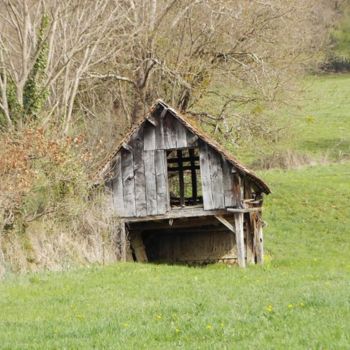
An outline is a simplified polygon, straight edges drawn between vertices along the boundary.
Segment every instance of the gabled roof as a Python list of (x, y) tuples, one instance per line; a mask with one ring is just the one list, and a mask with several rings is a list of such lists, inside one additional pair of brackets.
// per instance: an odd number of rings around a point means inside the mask
[(100, 166), (95, 177), (96, 182), (106, 181), (110, 172), (113, 160), (119, 152), (130, 140), (132, 136), (153, 114), (157, 110), (165, 110), (170, 113), (191, 132), (197, 136), (200, 139), (209, 145), (226, 159), (230, 163), (236, 168), (238, 172), (250, 178), (263, 192), (267, 194), (272, 193), (265, 182), (242, 164), (233, 156), (219, 144), (210, 137), (197, 128), (183, 115), (174, 110), (161, 100), (157, 100), (155, 104), (151, 107), (149, 112), (137, 123), (129, 131), (119, 144)]

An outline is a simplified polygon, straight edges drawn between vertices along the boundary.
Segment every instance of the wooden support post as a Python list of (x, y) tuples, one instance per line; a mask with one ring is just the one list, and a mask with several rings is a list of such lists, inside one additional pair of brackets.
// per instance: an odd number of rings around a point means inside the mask
[(246, 266), (245, 254), (244, 237), (244, 230), (243, 226), (244, 214), (242, 213), (236, 213), (234, 214), (235, 224), (236, 240), (237, 250), (238, 264), (240, 267), (245, 268)]
[(251, 264), (255, 264), (255, 259), (253, 249), (254, 251), (254, 230), (253, 213), (245, 213), (244, 215), (244, 219), (246, 224), (246, 228), (245, 232), (246, 236), (246, 257), (247, 265)]
[(126, 223), (123, 219), (120, 224), (121, 229), (120, 234), (120, 258), (122, 262), (125, 262), (126, 260), (127, 242), (127, 232)]
[(178, 160), (179, 178), (179, 185), (180, 201), (180, 205), (183, 206), (185, 205), (185, 200), (184, 195), (185, 197), (184, 188), (184, 180), (183, 163), (182, 154), (182, 150), (178, 150), (177, 153)]
[(255, 246), (256, 262), (259, 264), (263, 264), (264, 260), (263, 238), (263, 234), (262, 223), (261, 214), (259, 213), (256, 217), (256, 222), (255, 229), (256, 227), (255, 238)]
[(189, 149), (190, 162), (191, 168), (191, 172), (192, 190), (192, 199), (195, 204), (197, 201), (197, 178), (195, 162), (195, 156), (194, 149)]

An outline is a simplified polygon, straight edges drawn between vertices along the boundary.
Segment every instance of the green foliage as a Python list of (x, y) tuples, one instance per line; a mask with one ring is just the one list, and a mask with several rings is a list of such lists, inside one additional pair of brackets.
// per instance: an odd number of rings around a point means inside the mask
[(264, 266), (252, 266), (245, 270), (221, 265), (212, 265), (205, 268), (160, 265), (120, 264), (107, 267), (94, 267), (63, 273), (41, 273), (6, 279), (0, 286), (0, 347), (16, 349), (78, 348), (91, 349), (251, 349), (346, 349), (350, 341), (350, 267), (348, 255), (350, 247), (348, 204), (350, 197), (348, 182), (350, 164), (322, 166), (291, 172), (271, 171), (260, 174), (270, 183), (274, 194), (267, 198), (267, 206), (264, 214), (269, 226), (265, 229), (266, 261)]
[(49, 26), (49, 18), (47, 15), (43, 15), (41, 23), (37, 37), (37, 47), (38, 55), (34, 65), (27, 81), (24, 87), (23, 102), (24, 117), (35, 117), (42, 108), (48, 96), (48, 90), (43, 85), (45, 78), (45, 71), (47, 67), (48, 59), (48, 46), (47, 39), (45, 38), (48, 26)]
[[(23, 89), (23, 101), (18, 100), (16, 84), (10, 80), (7, 83), (7, 99), (10, 115), (15, 124), (19, 123), (21, 121), (36, 118), (38, 114), (44, 106), (49, 94), (49, 90), (44, 85), (46, 74), (46, 70), (48, 62), (48, 44), (46, 35), (49, 25), (49, 16), (44, 14), (42, 18), (37, 37), (37, 45), (36, 49), (37, 53), (37, 57), (35, 62)], [(1, 110), (0, 113), (0, 126), (6, 126), (7, 122)]]

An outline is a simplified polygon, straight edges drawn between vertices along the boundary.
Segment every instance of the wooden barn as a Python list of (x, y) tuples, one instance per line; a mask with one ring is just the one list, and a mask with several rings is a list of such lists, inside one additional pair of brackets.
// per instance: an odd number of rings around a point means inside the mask
[(126, 260), (173, 263), (202, 264), (217, 262), (237, 263), (242, 267), (251, 264), (263, 262), (262, 206), (264, 193), (269, 195), (270, 191), (266, 184), (210, 138), (201, 132), (187, 119), (161, 101), (157, 101), (150, 111), (126, 136), (98, 173), (99, 180), (105, 182), (110, 194), (112, 211), (122, 219), (122, 259)]

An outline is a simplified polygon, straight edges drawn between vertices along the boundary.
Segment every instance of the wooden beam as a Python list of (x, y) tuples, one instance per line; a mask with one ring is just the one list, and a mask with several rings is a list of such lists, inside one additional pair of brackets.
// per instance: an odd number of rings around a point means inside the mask
[(220, 215), (216, 215), (215, 218), (224, 225), (232, 232), (235, 233), (235, 229), (233, 225), (227, 220), (222, 216)]
[(235, 224), (236, 240), (237, 250), (238, 264), (241, 268), (245, 268), (246, 266), (245, 252), (244, 239), (244, 230), (243, 226), (244, 218), (244, 214), (242, 213), (236, 213), (234, 214)]
[[(168, 158), (168, 163), (177, 163), (178, 161), (178, 159), (176, 158), (170, 158), (169, 160)], [(184, 157), (182, 158), (183, 162), (190, 162), (192, 158), (190, 157)], [(194, 156), (193, 158), (194, 160), (199, 162), (199, 158), (198, 156)], [(194, 151), (193, 149), (189, 149), (189, 151)]]
[(194, 217), (209, 216), (222, 215), (227, 214), (227, 211), (223, 209), (215, 210), (204, 210), (202, 207), (198, 208), (189, 207), (185, 208), (173, 209), (165, 214), (142, 217), (136, 217), (124, 218), (126, 222), (140, 222), (158, 220), (170, 219), (183, 218)]
[(154, 229), (143, 231), (144, 234), (151, 234), (149, 235), (158, 234), (164, 235), (168, 234), (181, 235), (188, 236), (189, 234), (198, 233), (204, 234), (207, 233), (213, 234), (213, 232), (218, 233), (222, 232), (227, 234), (228, 229), (225, 226), (221, 225), (219, 227), (217, 226), (194, 227), (186, 228), (174, 228), (160, 229), (158, 230)]
[[(192, 228), (208, 226), (217, 227), (224, 226), (213, 216), (201, 216), (199, 217), (181, 218), (150, 221), (142, 222), (135, 222), (129, 223), (130, 231), (159, 230), (167, 229), (172, 228), (172, 229), (185, 228)], [(170, 226), (170, 221), (172, 223)]]
[(261, 212), (262, 210), (262, 208), (260, 207), (255, 207), (251, 208), (227, 208), (227, 211), (231, 213), (246, 213), (257, 212)]
[[(178, 172), (180, 171), (180, 167), (168, 167), (168, 172)], [(192, 172), (192, 166), (182, 166), (182, 171), (187, 170), (191, 170)], [(201, 168), (198, 165), (193, 168), (198, 170)]]

